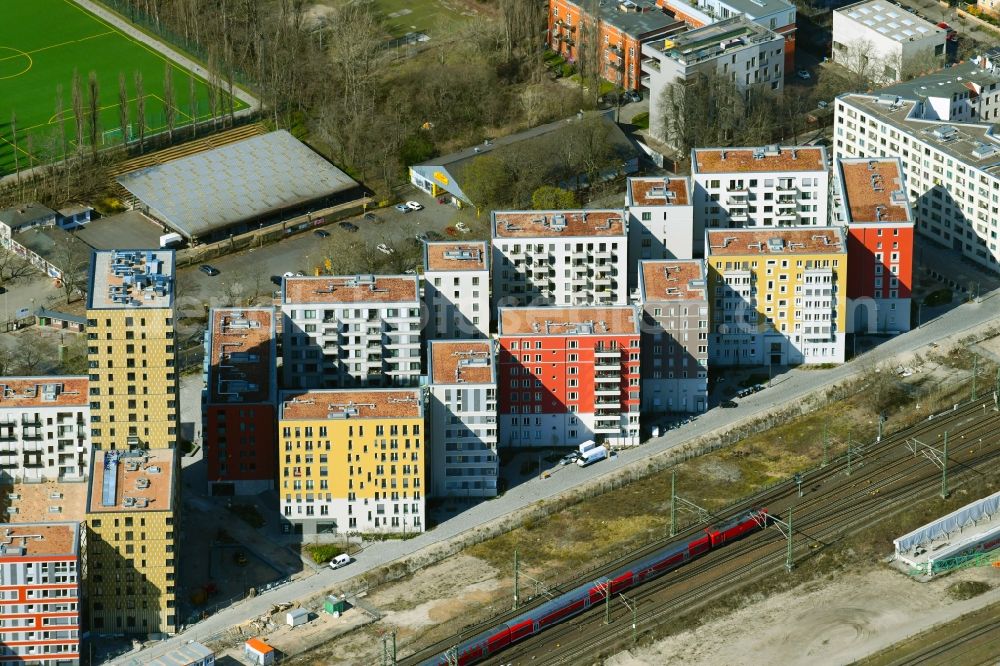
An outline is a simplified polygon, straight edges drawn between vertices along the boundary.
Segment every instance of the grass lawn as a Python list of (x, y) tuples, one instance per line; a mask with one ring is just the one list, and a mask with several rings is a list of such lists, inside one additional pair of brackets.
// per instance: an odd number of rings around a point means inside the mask
[(463, 2), (444, 0), (375, 0), (375, 4), (384, 15), (386, 27), (393, 37), (400, 37), (411, 32), (423, 33), (436, 38), (442, 38), (448, 35), (455, 24), (475, 16)]
[[(207, 83), (146, 45), (132, 39), (69, 0), (3, 0), (0, 24), (0, 176), (15, 169), (15, 143), (21, 168), (58, 159), (62, 150), (59, 124), (65, 124), (67, 142), (71, 151), (76, 143), (72, 85), (74, 69), (78, 71), (82, 80), (83, 106), (87, 108), (89, 73), (94, 72), (98, 80), (99, 95), (101, 144), (121, 142), (119, 112), (119, 73), (126, 74), (130, 122), (133, 136), (138, 136), (135, 73), (142, 72), (145, 104), (146, 136), (163, 131), (166, 127), (164, 84), (168, 66), (174, 89), (175, 127), (189, 124), (193, 116), (203, 119), (210, 117)], [(57, 117), (57, 89), (62, 86), (62, 115)], [(16, 118), (16, 141), (10, 123), (15, 114)], [(192, 78), (195, 90), (193, 103), (189, 92)], [(236, 109), (246, 105), (236, 99)]]

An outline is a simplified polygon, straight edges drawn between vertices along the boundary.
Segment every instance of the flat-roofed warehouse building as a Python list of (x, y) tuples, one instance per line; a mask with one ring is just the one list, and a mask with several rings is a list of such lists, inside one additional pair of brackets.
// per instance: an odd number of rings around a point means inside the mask
[(286, 131), (282, 130), (253, 137), (218, 148), (119, 176), (117, 182), (132, 195), (131, 205), (148, 213), (191, 242), (208, 242), (218, 240), (280, 222), (285, 219), (349, 201), (361, 195), (359, 184)]

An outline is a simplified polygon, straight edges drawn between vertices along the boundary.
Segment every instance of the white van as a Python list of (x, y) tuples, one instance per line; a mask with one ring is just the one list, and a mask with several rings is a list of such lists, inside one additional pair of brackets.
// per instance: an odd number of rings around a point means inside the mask
[(345, 554), (340, 554), (333, 558), (329, 563), (330, 569), (337, 569), (341, 567), (345, 566), (350, 563), (352, 559), (349, 555)]

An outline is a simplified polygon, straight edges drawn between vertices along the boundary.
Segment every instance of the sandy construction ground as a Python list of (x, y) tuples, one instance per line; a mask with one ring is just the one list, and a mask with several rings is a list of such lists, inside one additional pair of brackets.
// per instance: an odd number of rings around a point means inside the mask
[[(784, 666), (848, 664), (931, 627), (1000, 600), (1000, 569), (986, 568), (968, 570), (928, 583), (919, 583), (886, 568), (846, 575), (834, 582), (814, 582), (751, 604), (725, 617), (710, 621), (696, 629), (659, 641), (653, 646), (619, 654), (605, 662), (610, 666), (649, 666), (665, 664), (696, 666), (780, 664)], [(994, 587), (990, 591), (967, 601), (955, 601), (945, 592), (948, 586), (961, 580), (978, 580), (990, 583)]]

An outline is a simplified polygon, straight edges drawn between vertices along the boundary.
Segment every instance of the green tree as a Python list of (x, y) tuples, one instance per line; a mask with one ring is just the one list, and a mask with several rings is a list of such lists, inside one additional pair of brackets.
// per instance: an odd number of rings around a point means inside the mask
[(435, 156), (436, 152), (435, 146), (426, 133), (415, 133), (405, 138), (400, 151), (400, 161), (404, 167), (423, 162)]
[(475, 158), (462, 170), (461, 179), (463, 189), (477, 207), (488, 208), (502, 206), (511, 199), (511, 191), (513, 179), (504, 161), (491, 155), (483, 155)]
[(531, 199), (533, 208), (537, 210), (558, 210), (576, 208), (580, 206), (574, 192), (553, 186), (543, 186), (536, 189), (533, 193)]

